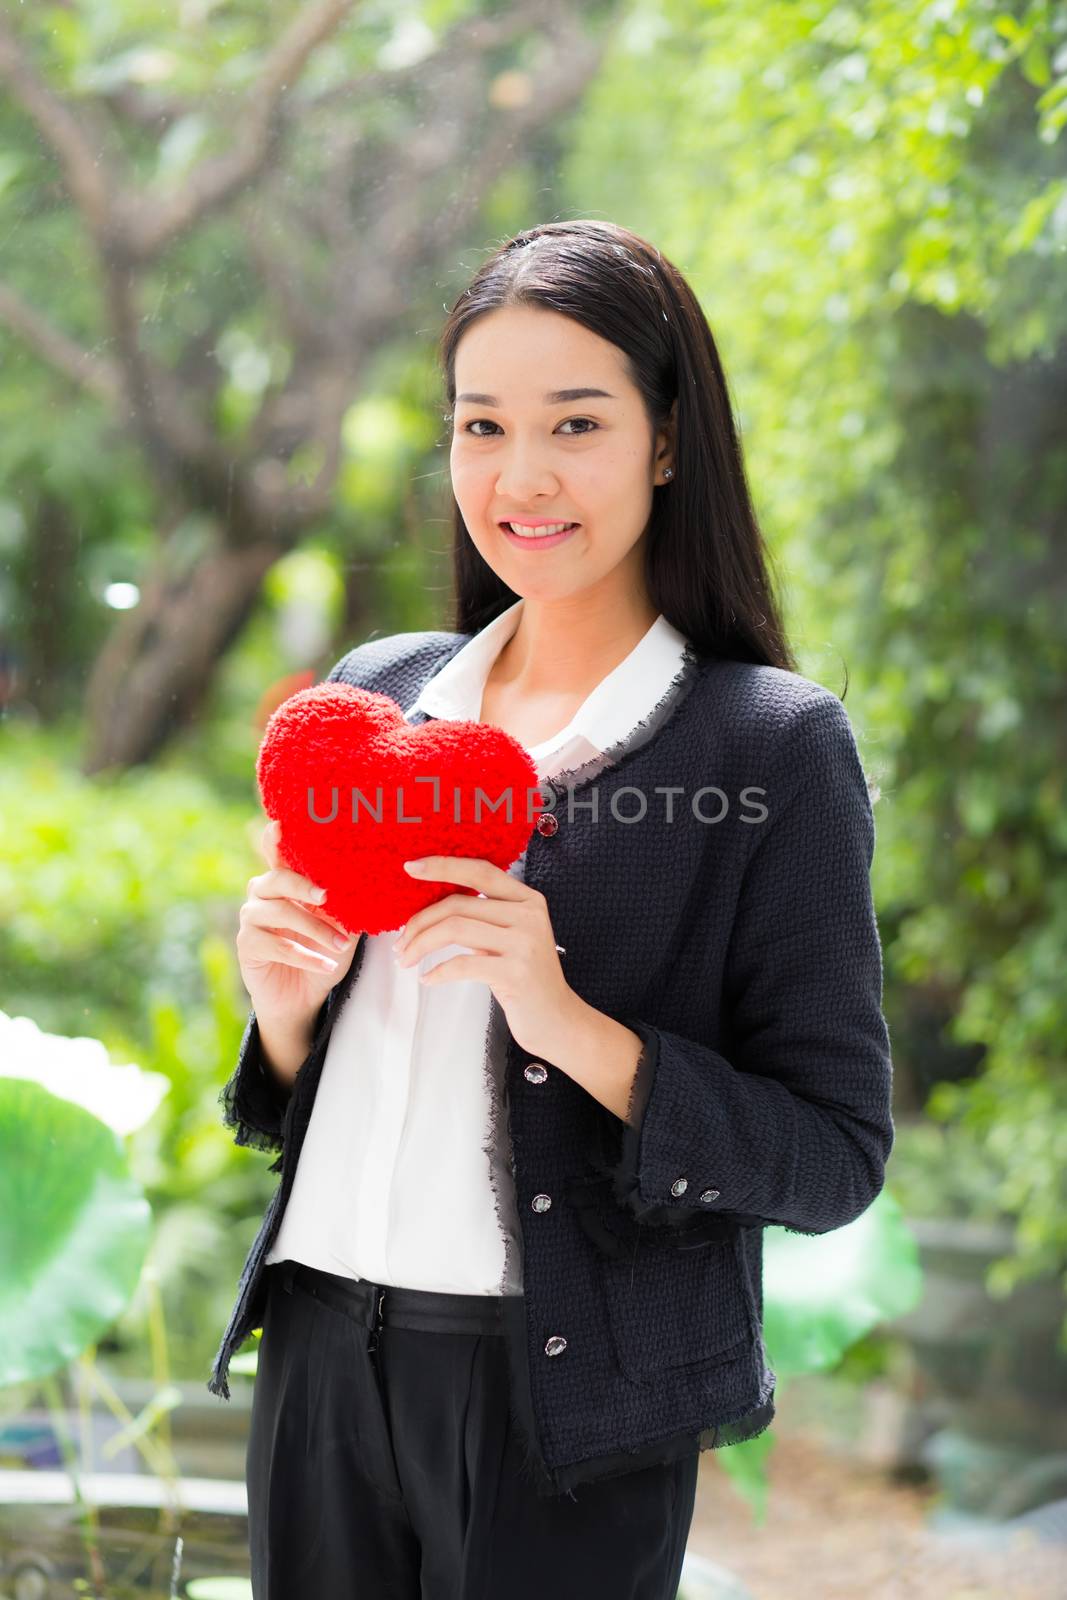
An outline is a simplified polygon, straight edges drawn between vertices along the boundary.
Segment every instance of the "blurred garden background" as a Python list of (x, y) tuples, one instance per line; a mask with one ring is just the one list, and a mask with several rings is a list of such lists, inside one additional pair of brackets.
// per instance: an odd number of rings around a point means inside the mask
[(241, 1479), (254, 1350), (227, 1406), (205, 1388), (242, 1264), (277, 1179), (262, 1154), (233, 1147), (218, 1106), (248, 1011), (233, 944), (247, 877), (263, 868), (254, 757), (269, 712), (369, 636), (451, 625), (449, 434), (434, 344), (446, 308), (491, 247), (518, 229), (559, 216), (611, 219), (654, 241), (694, 283), (726, 363), (753, 489), (801, 672), (842, 695), (877, 795), (874, 879), (894, 1061), (897, 1140), (879, 1206), (837, 1237), (767, 1240), (767, 1350), (782, 1378), (777, 1421), (755, 1442), (704, 1455), (685, 1597), (1062, 1595), (1067, 1589), (1067, 629), (1067, 4), (963, 0), (631, 0), (627, 3), (296, 0), (41, 0), (0, 11), (0, 1596), (246, 1595)]

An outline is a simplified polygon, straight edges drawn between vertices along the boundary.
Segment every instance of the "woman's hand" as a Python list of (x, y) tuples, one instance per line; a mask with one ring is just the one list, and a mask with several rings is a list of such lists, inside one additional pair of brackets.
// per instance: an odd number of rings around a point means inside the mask
[(469, 946), (476, 954), (453, 956), (420, 977), (426, 985), (458, 979), (480, 980), (488, 984), (505, 1014), (510, 1031), (521, 1049), (551, 1059), (571, 1010), (582, 1003), (564, 978), (545, 896), (487, 860), (448, 856), (431, 856), (404, 866), (420, 879), (455, 882), (479, 890), (481, 898), (453, 893), (412, 915), (395, 945), (400, 966), (409, 966), (436, 949), (455, 943)]
[(351, 964), (357, 940), (319, 908), (311, 909), (321, 896), (317, 886), (279, 862), (280, 826), (275, 820), (266, 824), (259, 844), (270, 869), (248, 880), (247, 898), (241, 907), (236, 943), (241, 974), (259, 1021), (295, 1033), (314, 1021), (329, 991), (345, 976)]

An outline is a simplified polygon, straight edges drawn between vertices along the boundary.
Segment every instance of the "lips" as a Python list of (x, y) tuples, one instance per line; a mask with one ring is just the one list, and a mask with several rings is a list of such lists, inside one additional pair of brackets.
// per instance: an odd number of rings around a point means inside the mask
[(503, 537), (516, 548), (521, 548), (528, 551), (538, 551), (550, 549), (569, 540), (580, 527), (580, 523), (573, 523), (559, 532), (549, 534), (533, 532), (526, 534), (516, 534), (508, 523), (502, 522), (499, 525)]
[(546, 527), (553, 527), (564, 524), (564, 531), (571, 531), (580, 524), (568, 519), (555, 518), (553, 519), (544, 519), (534, 523), (530, 523), (520, 519), (499, 519), (498, 526), (509, 530), (513, 526), (535, 533)]

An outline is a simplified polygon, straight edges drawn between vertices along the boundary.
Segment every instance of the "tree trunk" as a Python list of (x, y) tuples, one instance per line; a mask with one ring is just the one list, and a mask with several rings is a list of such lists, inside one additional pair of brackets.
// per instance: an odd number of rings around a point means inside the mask
[(88, 732), (81, 770), (88, 776), (108, 767), (124, 767), (149, 761), (199, 709), (215, 675), (219, 661), (256, 606), (263, 578), (282, 552), (275, 543), (258, 543), (238, 549), (215, 549), (200, 557), (190, 571), (175, 576), (165, 546), (158, 566), (144, 586), (140, 605), (119, 623), (94, 666), (86, 696)]
[(79, 578), (80, 531), (75, 527), (68, 505), (47, 492), (40, 498), (28, 546), (25, 582), (25, 609), (20, 641), (23, 672), (22, 693), (45, 723), (53, 721), (63, 708), (68, 687), (80, 677), (77, 668), (76, 589)]
[[(14, 286), (35, 281), (30, 256), (0, 286), (0, 321), (63, 378), (105, 406), (122, 439), (138, 450), (160, 514), (208, 522), (219, 540), (193, 564), (164, 546), (138, 609), (121, 615), (90, 674), (84, 772), (146, 762), (202, 706), (216, 664), (251, 612), (268, 567), (314, 529), (328, 527), (345, 449), (344, 422), (370, 361), (398, 337), (412, 341), (412, 319), (456, 270), (456, 251), (478, 235), (480, 210), (544, 128), (556, 128), (579, 103), (610, 45), (612, 6), (592, 7), (592, 23), (562, 0), (523, 0), (457, 19), (442, 30), (435, 49), (409, 64), (366, 69), (370, 37), (349, 32), (356, 0), (304, 0), (283, 25), (265, 24), (258, 36), (261, 61), (220, 117), (216, 84), (199, 96), (118, 91), (110, 82), (95, 94), (78, 81), (82, 61), (42, 63), (38, 29), (0, 19), (0, 81), (54, 159), (58, 181), (85, 228), (86, 251), (100, 291), (98, 321), (79, 339)], [(217, 426), (227, 377), (217, 349), (236, 313), (259, 316), (287, 357), (238, 432)], [(148, 181), (127, 156), (191, 115), (212, 127), (206, 153), (189, 171)], [(159, 291), (180, 252), (185, 272), (177, 289), (198, 314), (165, 317)], [(368, 636), (370, 612), (354, 572), (348, 576), (348, 635), (353, 644)], [(217, 250), (219, 223), (241, 235), (235, 249)], [(319, 50), (328, 52), (329, 71), (305, 71)], [(369, 112), (353, 123), (352, 105)]]

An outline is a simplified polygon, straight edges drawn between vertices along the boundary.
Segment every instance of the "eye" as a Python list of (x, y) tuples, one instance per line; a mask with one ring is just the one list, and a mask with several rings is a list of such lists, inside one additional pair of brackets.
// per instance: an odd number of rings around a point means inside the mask
[[(470, 432), (474, 427), (482, 423), (486, 423), (495, 429), (498, 425), (490, 419), (476, 418), (464, 425), (462, 431), (475, 438), (486, 438), (492, 435)], [(581, 437), (588, 431), (596, 430), (600, 427), (590, 418), (571, 418), (560, 424), (560, 428), (570, 423), (579, 422), (588, 424), (588, 430), (583, 429), (582, 433), (568, 435), (568, 437)]]

